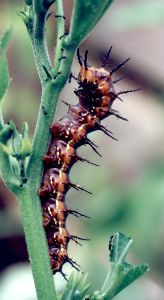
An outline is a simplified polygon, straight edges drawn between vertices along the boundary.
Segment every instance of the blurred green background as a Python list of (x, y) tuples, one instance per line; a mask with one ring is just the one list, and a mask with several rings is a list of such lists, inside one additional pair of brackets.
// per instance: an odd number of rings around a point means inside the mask
[[(90, 242), (85, 242), (83, 248), (70, 243), (70, 256), (82, 265), (83, 272), (89, 272), (89, 277), (92, 281), (92, 288), (98, 288), (105, 277), (108, 267), (108, 244), (109, 236), (118, 230), (133, 238), (135, 245), (128, 260), (137, 264), (147, 262), (152, 270), (147, 275), (136, 282), (114, 299), (121, 300), (160, 300), (164, 299), (163, 283), (164, 279), (164, 137), (164, 73), (163, 63), (164, 43), (164, 0), (119, 0), (114, 3), (86, 41), (81, 47), (81, 51), (89, 49), (89, 61), (90, 65), (100, 66), (102, 57), (112, 44), (111, 66), (116, 65), (128, 57), (132, 58), (116, 77), (125, 76), (127, 77), (115, 86), (116, 90), (128, 89), (141, 87), (142, 91), (122, 97), (126, 101), (114, 103), (114, 108), (130, 121), (126, 122), (110, 117), (102, 123), (113, 131), (115, 136), (120, 141), (116, 142), (97, 132), (89, 135), (99, 147), (102, 159), (96, 156), (88, 146), (79, 148), (79, 153), (96, 163), (100, 164), (100, 168), (79, 163), (74, 166), (70, 175), (72, 181), (80, 184), (93, 192), (92, 196), (71, 190), (67, 196), (67, 203), (72, 209), (76, 209), (90, 216), (90, 220), (76, 219), (72, 217), (68, 217), (68, 227), (70, 232), (79, 236), (92, 238)], [(35, 68), (30, 42), (25, 27), (18, 13), (24, 1), (14, 1), (0, 0), (0, 31), (1, 35), (12, 23), (13, 31), (8, 56), (10, 72), (12, 79), (11, 85), (3, 106), (5, 120), (13, 119), (19, 128), (23, 120), (29, 121), (30, 126), (31, 138), (34, 131), (40, 96), (40, 85)], [(1, 182), (0, 192), (0, 300), (32, 300), (36, 298), (26, 251), (18, 206), (16, 201)], [(53, 13), (48, 21), (47, 36), (51, 56), (53, 59), (53, 49), (55, 42), (55, 18)], [(68, 83), (59, 98), (75, 104), (77, 100), (73, 92), (76, 86), (76, 82)], [(64, 0), (67, 27), (69, 27), (69, 20), (72, 2)], [(67, 107), (60, 101), (56, 116), (59, 117), (66, 113)], [(60, 289), (64, 282), (60, 275), (55, 275), (57, 285)], [(79, 66), (75, 58), (73, 69), (74, 73), (78, 74)], [(67, 273), (72, 270), (66, 265)]]

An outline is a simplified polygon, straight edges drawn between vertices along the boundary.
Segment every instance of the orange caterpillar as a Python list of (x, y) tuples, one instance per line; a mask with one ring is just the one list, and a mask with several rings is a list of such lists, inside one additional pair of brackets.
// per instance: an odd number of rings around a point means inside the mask
[(119, 68), (125, 64), (128, 60), (125, 61), (109, 72), (104, 68), (109, 58), (110, 49), (106, 56), (102, 68), (89, 67), (87, 63), (87, 50), (84, 61), (77, 50), (78, 60), (81, 66), (78, 78), (73, 77), (77, 80), (79, 86), (75, 92), (80, 102), (72, 106), (68, 104), (68, 113), (59, 120), (54, 122), (51, 126), (51, 139), (48, 150), (44, 158), (44, 171), (39, 194), (42, 200), (43, 214), (43, 223), (47, 238), (52, 269), (54, 274), (58, 271), (65, 275), (62, 271), (62, 267), (64, 263), (68, 262), (74, 267), (79, 270), (79, 265), (69, 258), (67, 250), (69, 241), (74, 240), (77, 244), (79, 238), (70, 234), (66, 228), (66, 221), (68, 214), (80, 215), (85, 216), (78, 212), (68, 209), (65, 203), (65, 197), (68, 190), (72, 187), (78, 190), (82, 190), (87, 191), (78, 185), (72, 183), (69, 178), (69, 171), (73, 164), (78, 161), (89, 161), (80, 157), (77, 152), (78, 147), (85, 144), (89, 144), (97, 154), (96, 145), (87, 137), (88, 133), (97, 130), (101, 130), (107, 135), (113, 138), (112, 133), (101, 124), (101, 120), (111, 115), (114, 115), (124, 120), (127, 120), (120, 116), (116, 111), (111, 108), (113, 101), (121, 94), (131, 92), (131, 90), (117, 93), (114, 88), (114, 83), (112, 79), (112, 74)]

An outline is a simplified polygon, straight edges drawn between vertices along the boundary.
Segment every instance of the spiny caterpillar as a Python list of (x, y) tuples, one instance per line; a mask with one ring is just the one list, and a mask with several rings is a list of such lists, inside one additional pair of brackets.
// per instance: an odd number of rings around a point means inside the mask
[(50, 259), (53, 273), (60, 272), (65, 277), (62, 268), (64, 263), (68, 262), (79, 271), (79, 265), (70, 258), (67, 251), (69, 241), (72, 240), (79, 244), (78, 239), (86, 240), (72, 235), (66, 230), (66, 220), (69, 213), (78, 216), (83, 215), (76, 211), (68, 209), (65, 203), (65, 197), (68, 190), (72, 187), (78, 190), (83, 190), (90, 193), (78, 185), (72, 183), (69, 178), (69, 172), (74, 163), (78, 161), (85, 161), (91, 163), (86, 159), (80, 157), (77, 152), (77, 148), (88, 143), (96, 153), (99, 154), (94, 143), (88, 138), (87, 134), (96, 130), (101, 130), (108, 136), (114, 139), (111, 132), (99, 122), (107, 117), (113, 115), (121, 119), (126, 120), (116, 111), (111, 108), (113, 102), (116, 98), (120, 98), (120, 94), (131, 92), (136, 90), (121, 91), (117, 93), (114, 88), (114, 84), (119, 80), (112, 81), (112, 74), (125, 64), (129, 59), (126, 60), (108, 72), (104, 67), (108, 62), (109, 56), (112, 46), (105, 57), (102, 68), (89, 67), (87, 63), (87, 56), (88, 52), (87, 50), (83, 61), (78, 49), (77, 55), (80, 66), (80, 71), (77, 78), (72, 75), (78, 82), (78, 88), (74, 91), (80, 102), (74, 105), (68, 105), (68, 113), (59, 120), (54, 122), (51, 126), (51, 139), (49, 144), (48, 151), (44, 157), (44, 169), (39, 195), (42, 200), (43, 216), (43, 221), (48, 243)]

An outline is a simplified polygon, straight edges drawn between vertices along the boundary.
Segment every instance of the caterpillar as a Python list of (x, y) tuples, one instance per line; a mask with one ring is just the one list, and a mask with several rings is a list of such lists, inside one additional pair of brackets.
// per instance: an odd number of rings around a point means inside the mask
[(128, 120), (120, 115), (117, 111), (111, 108), (114, 101), (118, 97), (121, 101), (120, 94), (132, 92), (136, 90), (131, 90), (121, 91), (117, 93), (114, 88), (114, 83), (118, 82), (118, 80), (113, 81), (112, 74), (124, 65), (130, 59), (127, 59), (116, 67), (108, 71), (104, 68), (108, 62), (109, 57), (112, 47), (111, 47), (104, 60), (101, 68), (90, 67), (87, 62), (88, 50), (83, 60), (78, 48), (77, 53), (78, 61), (80, 65), (80, 69), (77, 79), (71, 72), (71, 76), (78, 82), (78, 87), (74, 92), (78, 98), (79, 102), (74, 105), (66, 104), (68, 107), (68, 113), (59, 120), (54, 122), (50, 127), (51, 133), (51, 137), (47, 152), (44, 157), (44, 169), (39, 194), (42, 201), (43, 219), (43, 225), (45, 230), (48, 243), (50, 259), (53, 273), (60, 272), (65, 276), (62, 270), (63, 265), (67, 262), (71, 264), (75, 269), (79, 270), (79, 265), (68, 256), (68, 244), (70, 239), (79, 244), (79, 240), (86, 240), (81, 238), (71, 235), (66, 228), (66, 220), (69, 214), (77, 216), (86, 216), (78, 212), (70, 209), (65, 205), (65, 198), (68, 190), (72, 188), (89, 192), (83, 188), (71, 182), (69, 178), (69, 173), (72, 166), (78, 161), (84, 161), (91, 163), (86, 159), (79, 156), (77, 150), (79, 146), (89, 144), (95, 152), (100, 155), (95, 144), (87, 137), (88, 133), (98, 130), (102, 131), (108, 136), (114, 139), (112, 132), (102, 125), (101, 121), (108, 116), (113, 115), (123, 120)]

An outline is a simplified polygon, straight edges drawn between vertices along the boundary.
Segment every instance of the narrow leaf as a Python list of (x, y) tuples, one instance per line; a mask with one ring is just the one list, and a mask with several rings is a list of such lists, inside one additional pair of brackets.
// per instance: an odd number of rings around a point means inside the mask
[(19, 154), (22, 144), (22, 135), (20, 134), (19, 133), (13, 121), (10, 121), (10, 127), (13, 132), (12, 141), (13, 152), (13, 156), (17, 156)]
[(62, 295), (61, 300), (83, 300), (86, 295), (87, 291), (89, 287), (89, 285), (87, 282), (87, 275), (83, 276), (80, 272), (79, 275), (72, 273), (69, 278), (68, 282)]
[(23, 122), (22, 127), (22, 142), (20, 150), (19, 157), (23, 159), (31, 154), (32, 149), (32, 145), (29, 137), (29, 127), (27, 122)]
[(117, 233), (112, 237), (111, 238), (110, 243), (109, 248), (110, 246), (110, 258), (111, 262), (119, 262), (119, 263), (123, 262), (127, 255), (129, 250), (129, 248), (133, 246), (133, 242), (131, 238), (127, 237), (121, 233)]
[(11, 26), (3, 35), (0, 40), (0, 49), (5, 52), (7, 49), (11, 36), (11, 29), (12, 31)]
[(0, 143), (5, 144), (6, 144), (6, 142), (10, 139), (12, 132), (12, 131), (9, 124), (4, 124), (3, 128), (0, 130)]
[(6, 182), (6, 178), (10, 178), (10, 180), (12, 179), (13, 175), (13, 174), (17, 176), (17, 174), (20, 172), (18, 171), (19, 167), (17, 161), (9, 154), (11, 154), (9, 148), (4, 145), (1, 142), (0, 145), (0, 161), (1, 175), (4, 181), (5, 182)]
[(0, 83), (0, 102), (1, 102), (5, 95), (8, 89), (10, 82), (10, 77), (8, 69), (8, 65), (7, 61), (6, 56), (4, 53), (0, 59), (0, 80), (1, 78)]
[(6, 31), (0, 40), (0, 48), (1, 52), (0, 61), (0, 102), (1, 102), (5, 95), (9, 86), (10, 82), (10, 77), (9, 73), (7, 60), (6, 56), (6, 52), (8, 44), (10, 39), (11, 33), (11, 27), (10, 29)]
[(10, 155), (9, 157), (10, 161), (10, 166), (11, 164), (12, 171), (15, 177), (15, 178), (19, 179), (20, 177), (20, 166), (17, 159), (14, 157)]
[(74, 44), (78, 45), (90, 32), (97, 23), (108, 8), (111, 4), (112, 4), (113, 0), (103, 0), (105, 1), (97, 0), (94, 1), (90, 0), (81, 1), (77, 0), (74, 0), (74, 4), (73, 11), (71, 19), (70, 31), (69, 35), (65, 38), (65, 44), (67, 45)]

